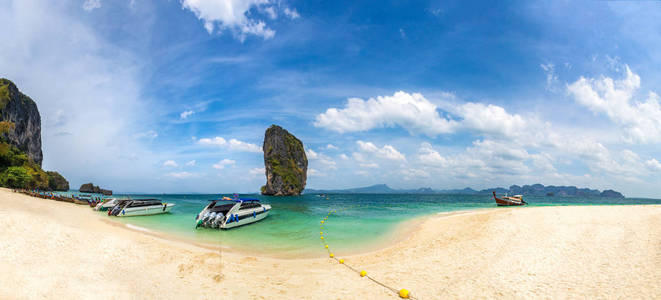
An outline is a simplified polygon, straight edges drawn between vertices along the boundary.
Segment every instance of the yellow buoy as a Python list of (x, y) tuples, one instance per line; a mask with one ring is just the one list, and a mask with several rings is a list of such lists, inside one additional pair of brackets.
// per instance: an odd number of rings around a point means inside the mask
[(325, 248), (328, 249), (330, 247), (327, 245), (325, 245)]
[(344, 259), (340, 259), (339, 262), (341, 264), (345, 263), (344, 262)]
[(335, 254), (331, 253), (329, 254), (330, 258), (333, 258), (335, 256), (333, 255)]
[(322, 220), (321, 223), (322, 225), (324, 222), (324, 220)]
[(319, 238), (323, 240), (325, 238), (322, 236)]
[(360, 276), (363, 277), (365, 277), (367, 274), (367, 272), (363, 270), (360, 272)]
[(408, 299), (410, 295), (410, 292), (406, 289), (402, 289), (399, 291), (399, 295), (401, 298)]
[(320, 235), (323, 235), (323, 232), (320, 232)]

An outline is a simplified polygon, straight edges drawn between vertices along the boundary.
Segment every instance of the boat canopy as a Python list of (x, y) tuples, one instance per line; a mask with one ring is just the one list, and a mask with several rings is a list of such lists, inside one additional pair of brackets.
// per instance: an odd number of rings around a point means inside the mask
[(261, 200), (254, 198), (239, 198), (240, 201), (245, 201), (258, 202)]
[(260, 202), (260, 199), (252, 198), (236, 198), (232, 199), (225, 197), (221, 198), (223, 199), (218, 199), (206, 200), (209, 201), (225, 201), (242, 202)]

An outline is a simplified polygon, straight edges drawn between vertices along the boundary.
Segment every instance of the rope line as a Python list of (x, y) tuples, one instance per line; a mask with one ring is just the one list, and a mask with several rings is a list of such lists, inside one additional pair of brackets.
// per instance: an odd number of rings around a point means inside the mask
[[(399, 297), (409, 299), (413, 299), (417, 300), (419, 298), (412, 296), (408, 290), (404, 289), (398, 290), (374, 278), (369, 275), (363, 270), (359, 270), (346, 263), (343, 259), (338, 259), (332, 252), (329, 245), (326, 242), (324, 236), (324, 226), (329, 217), (333, 214), (337, 212), (337, 210), (331, 210), (326, 217), (323, 218), (320, 223), (320, 240), (324, 246), (330, 258), (336, 261), (340, 264), (358, 274), (362, 277), (366, 277), (373, 282), (389, 290), (394, 293)], [(358, 207), (358, 205), (354, 205), (347, 208), (342, 209), (339, 211), (343, 211), (351, 208)]]

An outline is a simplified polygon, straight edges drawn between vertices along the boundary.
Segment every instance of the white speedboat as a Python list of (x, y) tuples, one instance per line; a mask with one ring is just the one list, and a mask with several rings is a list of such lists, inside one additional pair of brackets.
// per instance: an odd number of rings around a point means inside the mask
[(169, 203), (164, 203), (157, 199), (131, 199), (127, 200), (119, 200), (115, 206), (110, 210), (109, 209), (108, 215), (119, 216), (119, 217), (134, 216), (153, 215), (157, 214), (168, 213), (175, 204)]
[(205, 207), (196, 217), (196, 228), (201, 226), (210, 228), (227, 229), (256, 222), (265, 218), (271, 209), (271, 206), (267, 204), (261, 204), (258, 199), (254, 199), (238, 198), (232, 199), (225, 197), (221, 200), (212, 200), (210, 204)]
[(118, 199), (114, 198), (109, 198), (111, 199), (107, 199), (97, 204), (94, 208), (94, 210), (99, 211), (105, 211), (110, 209), (114, 207), (119, 201)]

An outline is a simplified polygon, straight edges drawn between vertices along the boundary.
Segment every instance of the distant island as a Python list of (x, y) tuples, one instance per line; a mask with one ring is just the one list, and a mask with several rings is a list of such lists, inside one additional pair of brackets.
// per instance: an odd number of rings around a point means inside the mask
[(586, 188), (578, 188), (574, 186), (545, 186), (541, 184), (525, 185), (521, 186), (517, 185), (513, 185), (508, 188), (498, 187), (480, 190), (475, 190), (471, 188), (442, 190), (435, 190), (430, 188), (408, 189), (393, 189), (385, 184), (371, 185), (373, 186), (347, 189), (321, 190), (309, 189), (304, 190), (304, 194), (451, 194), (474, 195), (489, 195), (494, 191), (499, 194), (516, 194), (538, 196), (586, 197), (625, 198), (621, 193), (610, 189), (602, 191)]

